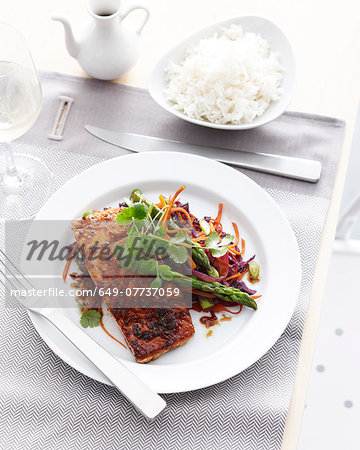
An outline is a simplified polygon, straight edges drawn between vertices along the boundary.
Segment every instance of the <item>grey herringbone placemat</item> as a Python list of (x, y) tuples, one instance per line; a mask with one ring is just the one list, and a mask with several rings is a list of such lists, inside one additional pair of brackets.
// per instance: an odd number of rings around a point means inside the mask
[[(126, 151), (97, 140), (82, 129), (86, 123), (155, 136), (242, 150), (269, 152), (321, 160), (323, 168), (322, 179), (316, 185), (248, 171), (243, 171), (266, 189), (280, 205), (289, 219), (298, 240), (303, 266), (301, 292), (293, 318), (278, 342), (255, 364), (242, 373), (221, 384), (189, 393), (166, 395), (167, 407), (163, 414), (151, 423), (139, 415), (114, 389), (94, 381), (78, 373), (55, 356), (37, 334), (26, 314), (14, 309), (5, 309), (4, 292), (0, 292), (0, 450), (50, 449), (163, 450), (233, 449), (258, 450), (279, 449), (292, 390), (304, 322), (320, 240), (333, 187), (343, 133), (343, 122), (336, 119), (297, 113), (287, 113), (266, 126), (238, 133), (230, 133), (198, 127), (180, 120), (160, 109), (144, 90), (91, 80), (49, 73), (42, 75), (44, 106), (37, 124), (22, 139), (22, 150), (37, 155), (55, 172), (56, 188), (76, 174), (99, 161), (121, 155)], [(48, 140), (58, 108), (60, 95), (66, 95), (75, 99), (65, 127), (63, 141), (56, 142)]]
[[(0, 302), (0, 368), (0, 447), (5, 450), (14, 449), (177, 449), (185, 450), (200, 449), (278, 449), (280, 445), (295, 374), (296, 363), (322, 228), (329, 200), (270, 189), (268, 191), (284, 210), (292, 225), (299, 243), (304, 269), (300, 296), (295, 314), (285, 332), (273, 348), (259, 361), (247, 370), (226, 382), (198, 391), (180, 394), (166, 395), (168, 406), (162, 416), (150, 423), (138, 414), (114, 389), (94, 381), (80, 374), (56, 357), (37, 334), (26, 314), (16, 309), (5, 308), (4, 303)], [(48, 149), (22, 147), (21, 151), (29, 151), (39, 157), (54, 170), (58, 187), (77, 173), (98, 162), (100, 158)]]

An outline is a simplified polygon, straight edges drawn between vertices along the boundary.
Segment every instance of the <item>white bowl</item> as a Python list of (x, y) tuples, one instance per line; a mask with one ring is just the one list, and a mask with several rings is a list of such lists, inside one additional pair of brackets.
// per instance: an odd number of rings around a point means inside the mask
[[(243, 16), (221, 21), (200, 30), (194, 33), (179, 43), (166, 53), (157, 63), (149, 77), (149, 91), (154, 100), (162, 107), (171, 113), (180, 118), (192, 123), (212, 128), (232, 130), (241, 130), (253, 128), (263, 125), (279, 117), (285, 110), (290, 102), (294, 92), (295, 84), (295, 61), (292, 49), (288, 40), (279, 27), (269, 20), (258, 16)], [(173, 103), (167, 100), (164, 94), (167, 83), (165, 79), (165, 69), (170, 61), (177, 63), (181, 62), (183, 58), (185, 50), (190, 46), (198, 43), (201, 39), (209, 37), (224, 27), (228, 27), (232, 24), (241, 25), (245, 32), (253, 32), (257, 33), (267, 40), (272, 50), (280, 52), (280, 61), (285, 70), (282, 83), (283, 92), (279, 100), (271, 103), (267, 110), (259, 117), (251, 122), (237, 125), (229, 124), (217, 124), (204, 120), (200, 120), (189, 117), (174, 108)]]

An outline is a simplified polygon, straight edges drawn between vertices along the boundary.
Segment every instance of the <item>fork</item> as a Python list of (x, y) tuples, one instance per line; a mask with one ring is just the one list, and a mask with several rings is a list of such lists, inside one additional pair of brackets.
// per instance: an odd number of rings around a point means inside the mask
[[(152, 390), (133, 373), (111, 354), (100, 345), (77, 326), (57, 308), (36, 307), (35, 305), (29, 305), (25, 297), (21, 295), (16, 295), (17, 301), (27, 309), (41, 315), (54, 325), (78, 350), (110, 380), (117, 390), (118, 390), (133, 404), (136, 409), (149, 419), (154, 419), (165, 408), (166, 404), (165, 400)], [(17, 291), (35, 289), (34, 286), (25, 275), (9, 258), (0, 248), (0, 272), (4, 278), (0, 280), (5, 289), (10, 288)]]

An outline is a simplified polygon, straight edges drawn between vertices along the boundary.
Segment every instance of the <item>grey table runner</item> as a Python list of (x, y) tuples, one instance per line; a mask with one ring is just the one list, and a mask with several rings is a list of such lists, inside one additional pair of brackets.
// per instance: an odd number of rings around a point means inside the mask
[[(1, 289), (0, 320), (0, 449), (143, 449), (277, 449), (281, 447), (282, 436), (293, 385), (300, 343), (321, 235), (333, 187), (343, 134), (343, 122), (336, 119), (297, 113), (287, 113), (272, 123), (258, 129), (241, 132), (225, 132), (194, 126), (173, 117), (158, 107), (144, 90), (97, 81), (43, 72), (44, 107), (36, 126), (16, 144), (21, 151), (37, 155), (54, 171), (57, 188), (77, 173), (103, 160), (127, 153), (87, 134), (82, 128), (86, 123), (156, 136), (250, 151), (272, 152), (321, 160), (324, 169), (321, 181), (315, 185), (247, 171), (243, 171), (266, 189), (280, 205), (289, 219), (298, 240), (303, 266), (301, 293), (292, 320), (278, 342), (259, 361), (242, 373), (223, 383), (193, 392), (166, 395), (168, 406), (164, 413), (151, 423), (142, 418), (115, 390), (85, 377), (57, 358), (40, 338), (25, 313), (5, 308), (3, 291)], [(62, 141), (49, 141), (50, 135), (59, 105), (58, 95), (71, 96), (74, 102), (66, 124)]]

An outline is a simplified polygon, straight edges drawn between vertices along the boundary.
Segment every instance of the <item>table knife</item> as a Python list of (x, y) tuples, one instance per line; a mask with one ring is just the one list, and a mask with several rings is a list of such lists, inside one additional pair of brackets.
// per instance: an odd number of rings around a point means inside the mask
[(96, 367), (102, 372), (105, 376), (144, 416), (151, 420), (161, 413), (166, 406), (165, 400), (150, 388), (118, 359), (87, 334), (59, 309), (50, 305), (46, 307), (42, 296), (28, 296), (23, 293), (29, 290), (42, 291), (37, 281), (26, 276), (0, 247), (0, 284), (7, 290), (12, 290), (15, 298), (19, 303), (30, 311), (40, 315), (50, 322)]
[(223, 163), (233, 166), (290, 178), (311, 182), (317, 182), (321, 174), (321, 164), (319, 161), (272, 154), (266, 154), (262, 153), (241, 151), (189, 144), (183, 142), (118, 131), (109, 130), (86, 124), (85, 128), (88, 132), (101, 139), (109, 143), (134, 152), (165, 151), (170, 151), (194, 154), (216, 160)]

